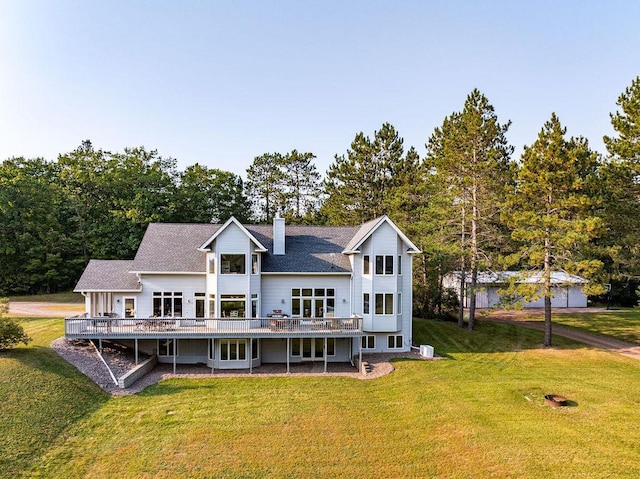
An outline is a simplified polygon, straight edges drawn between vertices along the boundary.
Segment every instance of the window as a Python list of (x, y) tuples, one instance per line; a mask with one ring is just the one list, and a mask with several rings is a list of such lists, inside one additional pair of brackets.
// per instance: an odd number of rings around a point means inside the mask
[(204, 293), (196, 293), (194, 294), (195, 298), (195, 317), (198, 318), (204, 318), (205, 316), (205, 304), (206, 294)]
[(221, 274), (245, 274), (245, 254), (221, 254), (220, 258), (220, 262)]
[(369, 275), (370, 273), (370, 256), (368, 255), (364, 255), (363, 258), (363, 275)]
[(402, 257), (403, 256), (399, 255), (398, 256), (397, 273), (398, 275), (402, 275)]
[(215, 318), (216, 316), (216, 299), (215, 294), (210, 294), (209, 297), (209, 317), (211, 318)]
[(298, 338), (294, 338), (291, 342), (291, 356), (296, 357), (300, 357), (301, 355), (301, 342)]
[(177, 348), (173, 339), (158, 339), (158, 356), (172, 356), (177, 355)]
[(391, 293), (375, 293), (375, 314), (380, 315), (393, 315), (393, 303), (394, 295)]
[(124, 317), (127, 318), (134, 318), (136, 314), (135, 307), (135, 303), (136, 299), (134, 298), (124, 298)]
[(156, 317), (178, 317), (182, 316), (182, 292), (153, 292), (153, 315)]
[(368, 293), (363, 293), (363, 314), (370, 314), (370, 294)]
[(393, 255), (387, 255), (385, 256), (381, 255), (376, 255), (376, 275), (393, 275)]
[(327, 348), (326, 355), (329, 356), (335, 356), (335, 338), (327, 338)]
[(388, 336), (388, 348), (391, 349), (401, 349), (403, 345), (403, 337), (402, 335), (399, 335), (395, 336)]
[(332, 317), (335, 313), (335, 288), (292, 288), (292, 316), (313, 317), (319, 318), (327, 316)]
[(215, 359), (215, 340), (213, 339), (211, 339), (208, 341), (209, 345), (209, 359), (211, 360)]
[(220, 342), (220, 361), (239, 361), (246, 360), (246, 339), (221, 339)]
[(245, 309), (246, 295), (221, 295), (220, 303), (221, 315), (224, 318), (245, 318)]
[(257, 318), (258, 316), (258, 294), (252, 294), (251, 297), (251, 317), (253, 318)]
[(256, 254), (252, 254), (251, 258), (252, 260), (252, 266), (251, 273), (255, 275), (256, 273), (257, 275), (259, 271), (258, 260), (258, 255)]
[(397, 294), (398, 299), (397, 310), (397, 314), (400, 315), (402, 314), (402, 294), (403, 293), (399, 292)]
[(252, 339), (252, 359), (258, 359), (259, 357), (259, 341), (258, 339), (254, 339), (253, 341)]
[(371, 335), (365, 335), (367, 336), (362, 336), (361, 341), (361, 345), (362, 349), (375, 349), (375, 336)]

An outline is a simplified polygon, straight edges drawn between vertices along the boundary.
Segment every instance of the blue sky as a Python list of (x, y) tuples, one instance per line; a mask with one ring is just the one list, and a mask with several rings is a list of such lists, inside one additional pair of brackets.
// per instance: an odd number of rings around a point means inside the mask
[(447, 115), (460, 110), (471, 89), (478, 88), (496, 109), (500, 122), (513, 121), (508, 136), (518, 156), (525, 144), (531, 144), (554, 110), (571, 135), (587, 136), (593, 148), (604, 153), (602, 135), (613, 133), (609, 119), (619, 95), (640, 72), (640, 2), (626, 1), (292, 1), (186, 1), (0, 0), (0, 160), (13, 156), (56, 158), (58, 153), (72, 151), (86, 138), (99, 148), (114, 151), (141, 145), (178, 160), (180, 170), (195, 162), (243, 175), (255, 156), (267, 152), (312, 151), (319, 171), (324, 173), (337, 154), (344, 154), (358, 131), (372, 136), (385, 121), (393, 124), (404, 139), (406, 149), (413, 144), (422, 156), (426, 140)]

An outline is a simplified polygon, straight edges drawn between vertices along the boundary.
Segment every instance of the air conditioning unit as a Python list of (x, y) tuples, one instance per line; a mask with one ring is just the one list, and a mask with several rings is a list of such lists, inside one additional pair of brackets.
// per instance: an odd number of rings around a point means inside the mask
[(426, 358), (433, 358), (434, 356), (434, 350), (433, 346), (427, 345), (420, 345), (420, 355)]

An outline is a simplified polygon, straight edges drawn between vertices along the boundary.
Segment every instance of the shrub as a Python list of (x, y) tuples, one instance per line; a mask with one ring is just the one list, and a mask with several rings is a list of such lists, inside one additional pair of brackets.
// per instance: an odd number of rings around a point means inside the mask
[(4, 314), (8, 314), (9, 308), (9, 302), (8, 298), (6, 298), (0, 297), (0, 316), (1, 318)]
[(20, 343), (27, 345), (31, 340), (31, 339), (24, 331), (21, 325), (19, 325), (15, 320), (4, 318), (0, 318), (0, 350), (8, 349)]

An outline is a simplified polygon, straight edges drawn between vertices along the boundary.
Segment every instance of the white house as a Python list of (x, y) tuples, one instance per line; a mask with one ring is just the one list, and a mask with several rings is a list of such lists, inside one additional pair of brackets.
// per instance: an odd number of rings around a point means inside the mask
[(384, 216), (355, 227), (311, 226), (289, 226), (279, 217), (271, 225), (243, 225), (233, 218), (222, 224), (150, 224), (133, 261), (90, 260), (75, 289), (85, 296), (86, 314), (64, 320), (66, 337), (117, 340), (158, 357), (160, 362), (203, 363), (218, 369), (254, 368), (264, 363), (286, 363), (311, 361), (338, 362), (351, 361), (362, 352), (400, 352), (409, 350), (412, 342), (412, 255), (420, 251), (389, 218)]
[[(499, 305), (501, 297), (498, 291), (506, 286), (509, 281), (515, 278), (517, 282), (536, 284), (541, 283), (542, 273), (538, 271), (529, 273), (514, 271), (506, 271), (502, 272), (484, 272), (478, 273), (477, 281), (476, 302), (476, 308), (489, 308)], [(555, 308), (564, 308), (587, 307), (587, 298), (582, 289), (584, 284), (589, 283), (586, 279), (579, 276), (569, 274), (563, 271), (554, 271), (551, 275), (553, 294), (550, 305)], [(453, 272), (444, 277), (443, 285), (458, 292), (460, 288), (460, 272)], [(469, 287), (471, 280), (471, 276), (468, 272), (465, 279), (465, 297), (464, 301), (465, 307), (469, 307), (470, 300)], [(544, 308), (544, 296), (535, 301), (521, 303), (526, 308)]]

